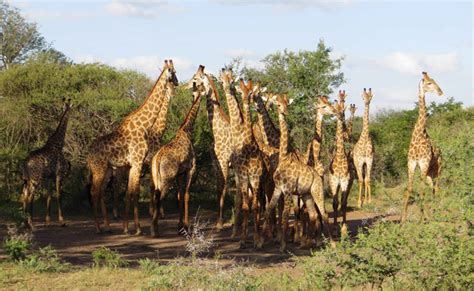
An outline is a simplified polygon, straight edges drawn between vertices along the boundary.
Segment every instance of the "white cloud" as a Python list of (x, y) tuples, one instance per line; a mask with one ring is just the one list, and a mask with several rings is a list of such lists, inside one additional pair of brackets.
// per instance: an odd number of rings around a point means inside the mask
[(178, 12), (183, 11), (183, 7), (176, 4), (172, 4), (165, 0), (152, 0), (130, 1), (121, 1), (117, 0), (109, 3), (105, 5), (105, 11), (112, 15), (119, 16), (126, 16), (142, 18), (155, 18), (160, 16), (164, 12)]
[(85, 54), (87, 55), (78, 55), (74, 57), (74, 60), (79, 63), (95, 63), (100, 62), (121, 69), (129, 69), (138, 71), (144, 73), (154, 79), (159, 73), (163, 65), (164, 59), (172, 59), (177, 72), (180, 75), (188, 76), (192, 74), (194, 68), (192, 63), (184, 59), (176, 57), (164, 58), (156, 56), (146, 56), (124, 57), (109, 59), (104, 59), (91, 55)]
[(307, 7), (318, 7), (323, 9), (327, 9), (338, 8), (346, 6), (353, 3), (353, 0), (302, 0), (214, 0), (210, 1), (220, 4), (229, 5), (259, 5), (272, 6), (272, 7), (280, 10), (281, 9), (295, 8), (300, 9)]
[(407, 74), (418, 75), (423, 71), (438, 72), (436, 73), (452, 72), (457, 70), (459, 66), (459, 56), (455, 53), (433, 54), (418, 54), (399, 52), (395, 52), (384, 57), (380, 60), (375, 61), (375, 63), (392, 70)]
[(252, 51), (247, 49), (232, 49), (225, 51), (225, 53), (228, 56), (233, 58), (238, 57), (248, 57), (255, 56), (255, 52)]

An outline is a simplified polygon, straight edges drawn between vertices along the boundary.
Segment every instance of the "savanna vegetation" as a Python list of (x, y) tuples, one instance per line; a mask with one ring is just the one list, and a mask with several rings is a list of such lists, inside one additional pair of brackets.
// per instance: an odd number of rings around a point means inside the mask
[[(0, 264), (0, 289), (51, 288), (53, 281), (61, 289), (76, 288), (81, 281), (82, 288), (205, 289), (334, 289), (355, 287), (401, 289), (470, 289), (474, 284), (474, 242), (472, 238), (474, 217), (474, 108), (465, 106), (451, 98), (429, 106), (428, 132), (443, 154), (443, 167), (439, 192), (436, 196), (414, 197), (414, 205), (422, 203), (428, 211), (429, 220), (421, 224), (417, 205), (412, 207), (409, 222), (402, 226), (396, 221), (384, 219), (387, 215), (399, 214), (406, 181), (407, 150), (418, 110), (381, 111), (372, 115), (370, 132), (375, 146), (374, 185), (374, 205), (365, 205), (365, 211), (377, 213), (380, 217), (371, 225), (364, 225), (357, 236), (343, 240), (333, 249), (324, 247), (313, 251), (311, 256), (293, 258), (286, 264), (275, 265), (262, 272), (252, 265), (225, 266), (219, 263), (219, 254), (206, 247), (206, 240), (198, 230), (184, 238), (189, 240), (190, 248), (189, 255), (164, 264), (152, 258), (131, 262), (124, 260), (118, 252), (100, 247), (91, 254), (91, 267), (72, 265), (64, 261), (52, 247), (35, 245), (34, 237), (19, 227), (23, 218), (21, 212), (17, 212), (22, 184), (20, 167), (28, 152), (41, 146), (56, 127), (62, 97), (72, 98), (74, 106), (66, 138), (65, 154), (72, 164), (72, 170), (64, 188), (66, 214), (81, 212), (92, 215), (84, 187), (86, 180), (85, 158), (89, 145), (95, 137), (109, 132), (145, 98), (154, 81), (139, 72), (118, 69), (102, 64), (78, 64), (53, 48), (40, 34), (35, 24), (26, 22), (16, 9), (3, 2), (0, 7), (1, 34), (0, 57), (0, 183), (0, 207), (2, 222), (12, 222), (2, 244), (4, 258)], [(330, 94), (346, 81), (340, 67), (344, 60), (331, 58), (331, 48), (321, 40), (313, 50), (293, 52), (287, 51), (273, 53), (263, 59), (264, 68), (260, 70), (242, 67), (238, 59), (228, 63), (241, 74), (259, 81), (272, 91), (289, 93), (296, 101), (292, 104), (288, 118), (294, 146), (303, 151), (313, 132), (313, 105), (317, 94)], [(198, 169), (192, 192), (202, 203), (202, 207), (217, 209), (210, 154), (212, 139), (205, 110), (201, 110), (197, 119), (194, 138)], [(180, 84), (171, 103), (164, 143), (172, 138), (191, 103), (191, 93)], [(324, 130), (323, 159), (326, 164), (334, 140), (335, 122), (327, 119)], [(357, 116), (354, 125), (354, 141), (360, 135), (362, 120)], [(41, 195), (35, 196), (42, 201)]]

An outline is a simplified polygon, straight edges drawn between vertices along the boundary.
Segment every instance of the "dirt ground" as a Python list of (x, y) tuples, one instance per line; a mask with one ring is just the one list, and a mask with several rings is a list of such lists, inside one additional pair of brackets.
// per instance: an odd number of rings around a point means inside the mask
[[(186, 256), (185, 247), (187, 241), (185, 237), (177, 232), (178, 214), (167, 214), (166, 218), (159, 221), (160, 237), (152, 239), (149, 235), (149, 225), (150, 219), (145, 215), (140, 216), (143, 234), (139, 236), (122, 234), (122, 221), (111, 221), (112, 233), (95, 234), (92, 216), (83, 216), (67, 217), (67, 226), (61, 227), (54, 220), (48, 228), (41, 217), (35, 217), (35, 224), (34, 239), (38, 247), (43, 247), (50, 244), (60, 255), (64, 260), (75, 265), (91, 265), (92, 261), (91, 252), (100, 247), (105, 247), (118, 251), (125, 259), (134, 261), (145, 257), (157, 259), (164, 264), (178, 256)], [(214, 245), (212, 253), (209, 257), (213, 257), (215, 253), (219, 253), (221, 262), (232, 264), (236, 262), (255, 265), (264, 268), (270, 265), (286, 261), (292, 255), (301, 256), (310, 254), (310, 249), (302, 249), (292, 243), (288, 244), (288, 253), (283, 254), (278, 251), (278, 245), (271, 241), (265, 243), (263, 250), (254, 250), (251, 236), (252, 230), (251, 226), (246, 249), (240, 249), (238, 239), (230, 239), (232, 228), (228, 222), (222, 231), (218, 232), (213, 229), (215, 218), (215, 212), (200, 210), (199, 215), (201, 222), (208, 222), (209, 227), (205, 228), (205, 233), (213, 239)], [(355, 235), (359, 227), (368, 226), (382, 215), (376, 213), (359, 210), (350, 210), (348, 214), (348, 224), (351, 235)], [(5, 220), (0, 219), (0, 236), (2, 242), (7, 230)], [(1, 249), (0, 259), (5, 259), (5, 253)], [(130, 231), (134, 231), (132, 222)], [(191, 218), (196, 214), (192, 213)], [(393, 216), (388, 219), (395, 219)]]

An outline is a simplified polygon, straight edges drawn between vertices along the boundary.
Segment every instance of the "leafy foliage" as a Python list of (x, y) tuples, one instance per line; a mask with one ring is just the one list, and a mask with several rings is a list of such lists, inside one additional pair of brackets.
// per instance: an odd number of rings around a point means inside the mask
[(54, 273), (67, 271), (70, 265), (70, 264), (63, 262), (60, 258), (55, 249), (53, 249), (50, 245), (39, 249), (40, 250), (29, 255), (23, 260), (19, 264), (24, 267), (40, 273)]
[(116, 269), (114, 268), (124, 267), (128, 265), (128, 262), (122, 258), (122, 256), (117, 252), (105, 247), (102, 247), (92, 252), (93, 266), (96, 267), (102, 267)]

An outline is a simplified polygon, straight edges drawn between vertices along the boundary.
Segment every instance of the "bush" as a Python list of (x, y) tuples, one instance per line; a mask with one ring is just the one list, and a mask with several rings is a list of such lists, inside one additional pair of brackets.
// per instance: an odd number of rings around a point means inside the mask
[(96, 267), (114, 268), (124, 267), (128, 265), (128, 262), (122, 258), (122, 256), (117, 252), (105, 247), (102, 247), (92, 252), (93, 266)]
[(50, 245), (39, 249), (39, 251), (29, 255), (23, 260), (19, 263), (25, 267), (31, 269), (36, 272), (42, 273), (45, 272), (49, 273), (56, 272), (62, 272), (67, 271), (70, 265), (69, 263), (62, 262), (59, 256), (56, 251)]
[(153, 273), (158, 269), (160, 265), (158, 261), (149, 259), (150, 258), (147, 258), (143, 259), (139, 259), (138, 261), (140, 268), (148, 274), (152, 274)]
[(21, 233), (18, 228), (14, 225), (8, 226), (7, 236), (5, 239), (3, 246), (9, 258), (14, 261), (20, 261), (26, 258), (26, 255), (31, 246), (32, 242), (32, 235), (29, 231)]

